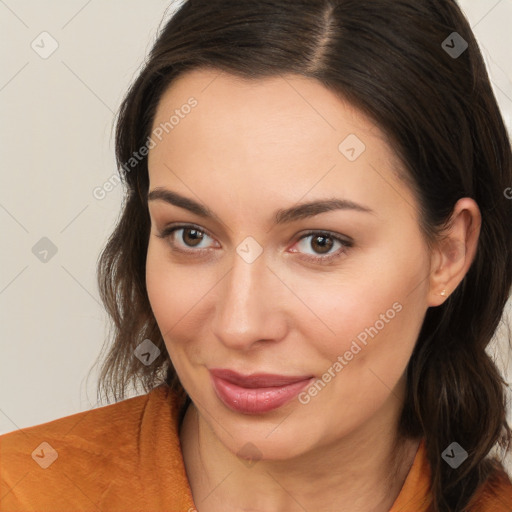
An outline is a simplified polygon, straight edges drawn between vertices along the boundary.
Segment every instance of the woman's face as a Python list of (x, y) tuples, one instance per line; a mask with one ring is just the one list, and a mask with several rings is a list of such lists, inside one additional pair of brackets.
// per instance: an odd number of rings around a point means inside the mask
[[(262, 459), (290, 458), (361, 432), (385, 434), (404, 399), (404, 373), (428, 307), (436, 303), (429, 286), (430, 257), (420, 231), (413, 192), (395, 176), (398, 164), (381, 131), (367, 118), (315, 81), (292, 75), (248, 82), (214, 70), (196, 70), (181, 76), (162, 97), (154, 122), (149, 155), (151, 233), (148, 248), (146, 278), (150, 302), (178, 376), (204, 421), (234, 454), (252, 447)], [(328, 207), (303, 205), (337, 200)], [(165, 239), (158, 236), (165, 230), (175, 227)], [(242, 379), (255, 374), (272, 374), (253, 379)]]

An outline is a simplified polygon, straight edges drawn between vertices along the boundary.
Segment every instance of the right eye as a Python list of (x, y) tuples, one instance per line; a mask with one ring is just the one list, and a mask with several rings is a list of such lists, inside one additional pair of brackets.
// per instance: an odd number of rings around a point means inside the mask
[(167, 239), (171, 248), (179, 252), (188, 253), (202, 253), (208, 249), (199, 245), (204, 241), (211, 237), (202, 229), (197, 226), (189, 224), (180, 224), (182, 225), (168, 226), (156, 236), (160, 238)]

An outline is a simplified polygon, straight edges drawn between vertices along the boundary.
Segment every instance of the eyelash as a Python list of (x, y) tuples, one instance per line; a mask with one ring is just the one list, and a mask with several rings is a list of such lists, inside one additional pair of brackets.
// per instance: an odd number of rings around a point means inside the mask
[[(328, 231), (319, 231), (311, 230), (302, 235), (297, 241), (298, 242), (313, 235), (332, 239), (342, 245), (342, 249), (326, 256), (313, 256), (309, 255), (303, 258), (309, 261), (320, 264), (327, 264), (336, 259), (344, 255), (353, 245), (353, 243), (347, 240), (341, 238), (335, 234)], [(181, 225), (169, 226), (155, 236), (159, 238), (164, 239), (169, 239), (174, 232), (181, 229), (186, 230), (188, 229), (197, 231), (212, 238), (208, 233), (208, 232), (198, 226), (191, 224), (179, 224)], [(173, 242), (169, 241), (172, 248), (177, 251), (182, 253), (191, 254), (195, 253), (193, 257), (200, 257), (200, 255), (209, 249), (189, 250), (179, 249), (175, 247)]]

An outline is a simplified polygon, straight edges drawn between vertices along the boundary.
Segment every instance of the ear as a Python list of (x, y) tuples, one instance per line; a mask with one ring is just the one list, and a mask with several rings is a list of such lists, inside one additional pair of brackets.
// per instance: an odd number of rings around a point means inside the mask
[[(481, 215), (479, 207), (472, 198), (462, 198), (455, 205), (447, 227), (444, 231), (441, 239), (432, 251), (429, 281), (430, 285), (427, 300), (429, 306), (439, 306), (444, 302), (460, 283), (468, 271), (474, 259), (476, 253), (481, 226)], [(445, 289), (445, 295), (441, 294)]]

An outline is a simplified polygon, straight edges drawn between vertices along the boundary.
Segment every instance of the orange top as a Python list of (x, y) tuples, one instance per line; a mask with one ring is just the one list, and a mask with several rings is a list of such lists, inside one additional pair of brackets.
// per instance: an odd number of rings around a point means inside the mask
[[(179, 423), (179, 402), (165, 383), (146, 394), (35, 426), (0, 435), (0, 511), (5, 512), (66, 512), (75, 511), (128, 512), (135, 511), (196, 512), (186, 474), (178, 435)], [(422, 440), (404, 485), (390, 512), (426, 512), (430, 499), (429, 485), (430, 471)], [(512, 483), (504, 472), (485, 484), (477, 494), (473, 512), (512, 512)]]

